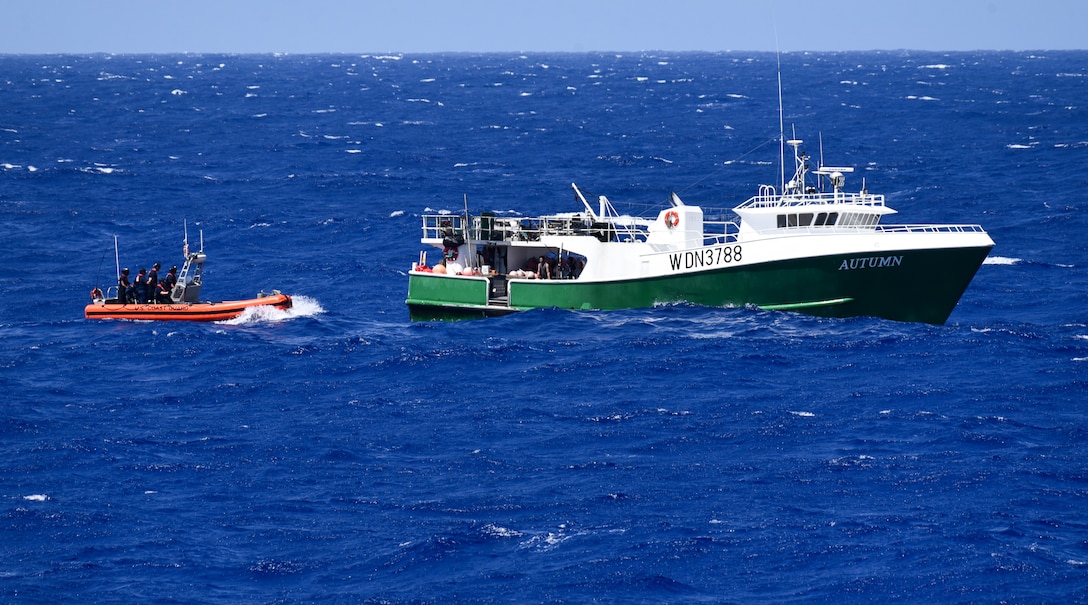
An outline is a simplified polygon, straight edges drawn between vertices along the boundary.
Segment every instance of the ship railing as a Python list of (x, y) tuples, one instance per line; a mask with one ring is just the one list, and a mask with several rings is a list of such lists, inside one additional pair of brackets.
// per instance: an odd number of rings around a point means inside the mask
[(448, 214), (441, 214), (437, 215), (422, 215), (423, 240), (441, 240), (448, 234), (457, 234), (463, 237), (465, 234), (465, 217), (463, 216)]
[(732, 243), (737, 241), (737, 235), (739, 231), (739, 224), (733, 221), (703, 221), (703, 233), (704, 245), (708, 245)]
[[(895, 224), (893, 225), (846, 225), (822, 226), (792, 227), (786, 230), (791, 234), (802, 234), (825, 235), (853, 233), (870, 233), (874, 232), (893, 233), (987, 233), (980, 225), (974, 224)], [(784, 230), (780, 228), (752, 231), (757, 236), (783, 236)], [(735, 241), (730, 239), (725, 242)]]
[(460, 236), (469, 241), (481, 244), (503, 242), (529, 242), (538, 241), (544, 236), (593, 235), (604, 241), (646, 241), (648, 224), (642, 224), (635, 219), (627, 220), (594, 221), (589, 215), (577, 214), (549, 215), (538, 217), (497, 217), (489, 215), (472, 216), (470, 221), (466, 221), (464, 216), (448, 215), (423, 215), (422, 220), (423, 242), (438, 243), (451, 236)]
[(878, 225), (874, 227), (876, 231), (895, 233), (909, 232), (913, 233), (917, 232), (934, 233), (985, 233), (984, 229), (981, 225), (973, 224), (915, 224), (913, 225)]
[(846, 204), (865, 206), (885, 206), (885, 196), (866, 193), (851, 193), (843, 192), (794, 194), (778, 195), (773, 192), (773, 188), (765, 190), (761, 187), (760, 194), (750, 198), (738, 207), (743, 208), (765, 208), (798, 207), (813, 205), (823, 205)]

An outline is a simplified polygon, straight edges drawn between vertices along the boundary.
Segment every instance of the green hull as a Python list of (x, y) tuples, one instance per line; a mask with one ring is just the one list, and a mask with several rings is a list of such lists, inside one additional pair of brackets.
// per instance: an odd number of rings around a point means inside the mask
[(875, 316), (892, 320), (944, 324), (991, 248), (986, 247), (881, 252), (877, 255), (840, 255), (799, 259), (630, 280), (605, 282), (553, 281), (514, 281), (509, 284), (508, 304), (488, 304), (488, 285), (484, 278), (455, 278), (425, 274), (410, 274), (408, 303), (413, 320), (499, 315), (515, 311), (549, 307), (585, 310), (600, 310), (649, 307), (660, 303), (683, 302), (719, 307), (753, 305), (766, 309), (789, 310), (825, 317)]

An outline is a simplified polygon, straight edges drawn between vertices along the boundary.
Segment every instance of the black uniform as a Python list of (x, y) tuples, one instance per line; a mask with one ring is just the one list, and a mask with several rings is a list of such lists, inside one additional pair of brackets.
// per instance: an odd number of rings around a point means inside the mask
[(130, 295), (131, 285), (128, 278), (129, 271), (126, 267), (119, 276), (118, 279), (118, 284), (117, 299), (120, 304), (127, 304), (129, 295)]
[(136, 302), (139, 303), (146, 303), (148, 295), (147, 286), (147, 275), (145, 269), (141, 268), (135, 280)]
[(157, 270), (160, 264), (156, 263), (149, 272), (147, 276), (147, 302), (158, 302), (156, 301), (158, 286), (158, 277)]
[(162, 280), (160, 280), (158, 290), (159, 302), (167, 303), (171, 302), (171, 292), (177, 280), (176, 275), (176, 267), (173, 267)]

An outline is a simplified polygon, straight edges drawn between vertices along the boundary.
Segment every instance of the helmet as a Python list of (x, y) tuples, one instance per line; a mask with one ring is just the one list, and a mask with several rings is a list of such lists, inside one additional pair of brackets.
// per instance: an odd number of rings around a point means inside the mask
[(122, 270), (122, 274), (126, 274), (125, 275), (129, 274), (130, 271), (129, 268), (125, 268)]

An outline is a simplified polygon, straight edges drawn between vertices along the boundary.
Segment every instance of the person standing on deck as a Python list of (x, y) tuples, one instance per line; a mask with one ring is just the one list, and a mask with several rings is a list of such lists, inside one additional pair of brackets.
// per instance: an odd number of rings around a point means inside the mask
[(132, 287), (129, 278), (129, 270), (126, 266), (122, 271), (118, 278), (117, 301), (121, 304), (127, 304), (130, 296)]
[(538, 258), (537, 271), (536, 271), (538, 279), (552, 279), (552, 274), (551, 267), (545, 258), (542, 256)]
[(157, 302), (158, 281), (158, 270), (161, 266), (157, 261), (153, 266), (147, 277), (147, 302), (152, 303)]
[(135, 279), (135, 302), (141, 304), (146, 303), (148, 294), (147, 289), (147, 273), (145, 268), (140, 268), (139, 272)]

